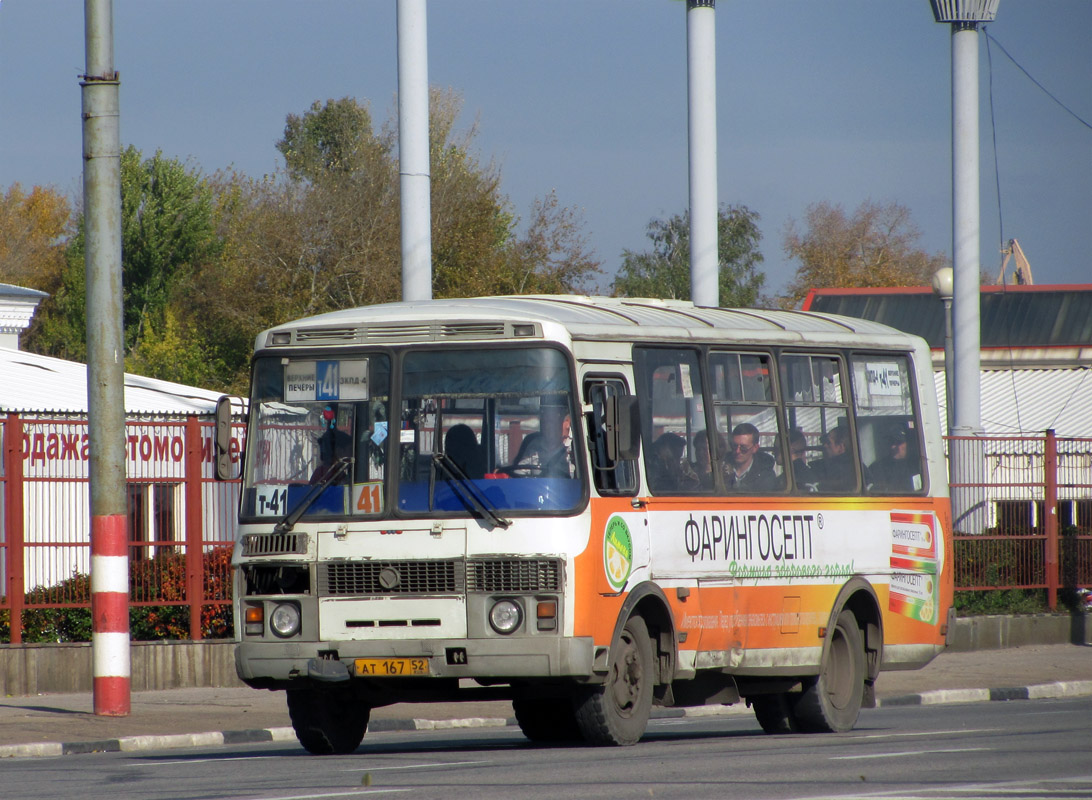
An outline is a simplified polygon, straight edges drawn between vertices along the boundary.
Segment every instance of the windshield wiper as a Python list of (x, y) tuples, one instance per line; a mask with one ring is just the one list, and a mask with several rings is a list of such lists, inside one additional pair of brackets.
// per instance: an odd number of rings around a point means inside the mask
[(336, 460), (331, 466), (322, 480), (311, 488), (297, 504), (273, 529), (274, 534), (282, 534), (291, 531), (296, 523), (325, 489), (334, 483), (353, 463), (353, 458), (345, 456)]
[(429, 510), (433, 511), (433, 502), (435, 483), (435, 475), (437, 467), (443, 470), (449, 476), (458, 496), (463, 500), (466, 505), (479, 513), (495, 527), (506, 529), (511, 525), (511, 521), (500, 516), (491, 502), (445, 452), (434, 452), (432, 458), (432, 469), (430, 473), (429, 502)]

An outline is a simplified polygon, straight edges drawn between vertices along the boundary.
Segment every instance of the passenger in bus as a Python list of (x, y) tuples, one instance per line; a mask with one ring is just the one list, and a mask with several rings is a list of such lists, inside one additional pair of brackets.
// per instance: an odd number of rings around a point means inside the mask
[(910, 457), (910, 433), (904, 428), (899, 428), (890, 432), (885, 439), (889, 451), (887, 455), (877, 460), (869, 467), (867, 475), (870, 489), (882, 492), (916, 492), (921, 490), (922, 484), (919, 459)]
[(780, 488), (781, 482), (774, 470), (774, 459), (770, 454), (759, 451), (759, 430), (751, 423), (741, 423), (732, 430), (731, 463), (726, 475), (726, 486), (729, 491), (742, 492), (767, 492)]
[[(318, 440), (318, 461), (309, 479), (309, 484), (314, 485), (323, 481), (334, 467), (339, 459), (352, 456), (352, 441), (350, 435), (337, 427), (337, 407), (333, 404), (327, 404), (321, 413), (322, 432)], [(339, 482), (345, 482), (349, 473), (347, 472), (339, 478)]]
[(649, 487), (653, 492), (663, 494), (684, 491), (695, 491), (701, 483), (685, 458), (686, 442), (682, 436), (671, 432), (663, 434), (652, 443), (647, 467)]
[[(817, 491), (818, 476), (813, 468), (806, 461), (807, 449), (806, 435), (799, 427), (794, 427), (789, 430), (788, 438), (791, 466), (796, 486), (807, 491)], [(777, 450), (780, 458), (780, 446)]]
[(446, 434), (444, 442), (444, 450), (446, 455), (467, 478), (475, 480), (483, 478), (485, 473), (485, 457), (475, 435), (470, 427), (465, 424), (459, 423), (451, 427)]
[[(699, 488), (709, 490), (714, 487), (713, 467), (711, 461), (709, 434), (705, 429), (696, 433), (693, 440), (694, 460), (694, 471), (697, 475)], [(716, 431), (715, 436), (717, 447), (717, 453), (722, 458), (727, 451), (726, 441), (720, 433)]]
[(838, 425), (827, 432), (823, 439), (823, 443), (825, 454), (824, 458), (814, 462), (810, 465), (817, 478), (818, 490), (826, 492), (848, 490), (854, 487), (855, 479), (852, 454), (848, 449), (849, 439), (848, 428), (843, 425)]
[(529, 434), (522, 440), (516, 457), (508, 471), (517, 475), (536, 477), (557, 477), (572, 478), (574, 471), (574, 465), (572, 449), (571, 420), (565, 406), (544, 404), (540, 408), (540, 430)]

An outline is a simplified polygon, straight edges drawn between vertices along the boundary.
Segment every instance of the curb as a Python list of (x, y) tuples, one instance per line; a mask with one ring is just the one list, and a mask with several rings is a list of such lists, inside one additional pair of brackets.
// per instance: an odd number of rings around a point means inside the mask
[[(188, 734), (135, 736), (104, 740), (63, 743), (37, 743), (0, 746), (0, 758), (51, 757), (111, 752), (133, 752), (151, 750), (295, 741), (295, 734), (291, 726)], [(1078, 697), (1092, 695), (1092, 680), (1086, 681), (1065, 681), (1021, 687), (986, 689), (939, 690), (882, 698), (877, 701), (877, 707), (917, 706)], [(482, 728), (515, 727), (515, 718), (483, 718), (479, 717), (444, 720), (418, 719), (385, 719), (372, 721), (367, 728), (368, 732), (396, 732)], [(692, 717), (723, 716), (752, 713), (744, 703), (729, 706), (708, 706), (680, 709), (653, 709), (650, 719), (666, 719)]]
[(1092, 681), (1065, 681), (1022, 687), (980, 689), (936, 690), (915, 694), (910, 694), (879, 699), (877, 706), (884, 707), (949, 704), (1072, 697), (1092, 695)]

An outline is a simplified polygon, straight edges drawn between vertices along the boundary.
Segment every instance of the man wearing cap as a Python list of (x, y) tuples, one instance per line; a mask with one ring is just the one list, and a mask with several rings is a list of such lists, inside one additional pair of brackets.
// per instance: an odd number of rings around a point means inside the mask
[(869, 467), (868, 480), (871, 490), (882, 492), (916, 492), (922, 489), (919, 459), (909, 458), (910, 444), (909, 432), (903, 427), (890, 432), (885, 439), (889, 453), (875, 462)]

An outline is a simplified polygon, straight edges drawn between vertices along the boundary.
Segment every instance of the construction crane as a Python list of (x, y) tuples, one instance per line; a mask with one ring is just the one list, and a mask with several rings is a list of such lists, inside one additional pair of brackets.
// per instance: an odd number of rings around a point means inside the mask
[(1011, 258), (1014, 262), (1012, 285), (1033, 285), (1034, 283), (1031, 267), (1016, 238), (1009, 240), (1008, 246), (1000, 251), (1004, 255), (997, 281), (1000, 286), (1005, 284), (1005, 272)]

